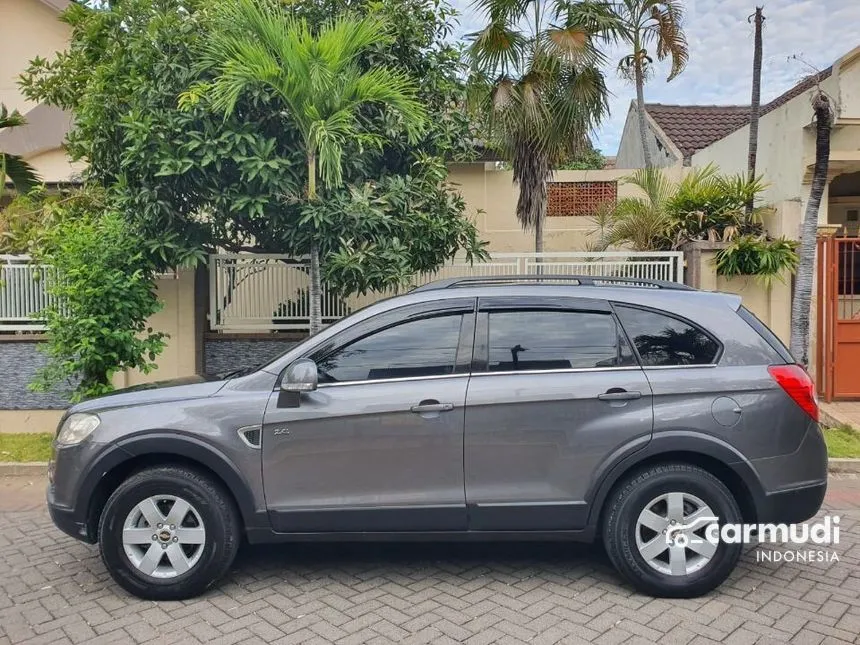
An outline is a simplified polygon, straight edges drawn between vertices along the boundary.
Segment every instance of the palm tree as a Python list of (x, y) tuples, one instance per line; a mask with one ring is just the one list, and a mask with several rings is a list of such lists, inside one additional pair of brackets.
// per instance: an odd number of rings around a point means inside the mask
[[(307, 162), (307, 199), (312, 202), (318, 198), (317, 183), (318, 176), (327, 189), (343, 184), (342, 159), (346, 143), (354, 141), (381, 145), (381, 141), (361, 131), (358, 122), (359, 108), (371, 103), (384, 104), (397, 112), (410, 139), (414, 139), (422, 129), (426, 113), (416, 98), (416, 88), (405, 73), (384, 67), (363, 71), (359, 65), (359, 57), (371, 46), (390, 43), (393, 39), (383, 22), (377, 18), (340, 17), (323, 24), (315, 33), (305, 20), (291, 16), (278, 0), (229, 0), (215, 5), (217, 28), (205, 45), (202, 66), (215, 71), (215, 80), (198, 84), (181, 97), (187, 103), (207, 95), (215, 108), (231, 114), (243, 94), (263, 90), (279, 102), (289, 120), (300, 133)], [(321, 285), (319, 244), (312, 241), (310, 248), (310, 335), (321, 329)]]
[(603, 250), (609, 247), (627, 248), (638, 251), (654, 251), (675, 249), (687, 241), (706, 239), (728, 241), (739, 235), (762, 233), (761, 216), (767, 208), (757, 207), (748, 215), (744, 212), (747, 202), (754, 202), (766, 186), (757, 178), (749, 179), (745, 174), (720, 175), (715, 165), (691, 169), (680, 182), (676, 182), (661, 168), (641, 168), (625, 179), (624, 183), (637, 187), (639, 195), (624, 198), (613, 204), (607, 204), (599, 210), (594, 219), (597, 238), (591, 248)]
[(608, 111), (604, 78), (599, 68), (603, 57), (594, 45), (599, 33), (600, 11), (582, 12), (568, 17), (565, 3), (559, 0), (476, 0), (476, 5), (486, 16), (488, 23), (481, 31), (471, 35), (470, 55), (473, 72), (470, 85), (472, 104), (485, 126), (487, 144), (511, 163), (514, 181), (520, 189), (516, 212), (523, 229), (535, 231), (535, 252), (543, 251), (543, 229), (547, 200), (547, 183), (556, 164), (571, 157), (587, 145), (588, 134)]
[(625, 183), (635, 186), (640, 190), (642, 196), (622, 198), (617, 204), (610, 205), (598, 215), (598, 231), (600, 238), (597, 245), (600, 250), (612, 247), (624, 247), (636, 251), (668, 250), (672, 248), (673, 218), (670, 212), (670, 203), (679, 188), (662, 170), (655, 168), (644, 168), (636, 171), (629, 177), (625, 179)]
[[(7, 179), (11, 182), (18, 193), (26, 193), (40, 183), (40, 179), (33, 168), (19, 156), (0, 151), (0, 197), (2, 197)], [(5, 105), (0, 104), (0, 130), (7, 128), (21, 126), (27, 123), (24, 118), (16, 109), (9, 113)]]
[(810, 193), (802, 224), (798, 267), (792, 304), (790, 343), (791, 353), (800, 364), (807, 366), (809, 361), (810, 308), (814, 273), (818, 216), (822, 195), (827, 184), (830, 150), (830, 142), (833, 114), (829, 99), (819, 88), (813, 99), (812, 104), (816, 125), (816, 153)]
[(671, 81), (685, 69), (689, 54), (685, 35), (682, 29), (683, 7), (680, 0), (618, 0), (605, 2), (605, 6), (614, 19), (611, 29), (614, 38), (632, 48), (632, 52), (626, 55), (619, 61), (618, 69), (622, 76), (635, 84), (639, 130), (646, 168), (653, 165), (650, 150), (647, 144), (644, 92), (644, 84), (651, 72), (653, 60), (648, 48), (654, 44), (657, 60), (671, 59), (671, 67), (667, 81)]

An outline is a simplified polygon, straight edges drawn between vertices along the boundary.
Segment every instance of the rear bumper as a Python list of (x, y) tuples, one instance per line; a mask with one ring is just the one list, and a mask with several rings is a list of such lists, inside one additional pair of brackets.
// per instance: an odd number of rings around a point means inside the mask
[(823, 481), (813, 483), (771, 493), (765, 495), (757, 510), (758, 523), (782, 523), (789, 524), (802, 522), (812, 517), (820, 510), (827, 488), (827, 479)]

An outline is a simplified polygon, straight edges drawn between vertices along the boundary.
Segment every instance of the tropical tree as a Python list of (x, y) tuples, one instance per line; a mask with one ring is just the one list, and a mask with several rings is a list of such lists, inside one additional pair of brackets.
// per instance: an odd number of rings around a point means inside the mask
[(806, 367), (809, 362), (810, 309), (814, 274), (818, 217), (821, 199), (827, 183), (830, 151), (830, 143), (833, 114), (829, 98), (819, 87), (812, 100), (812, 105), (816, 127), (815, 161), (809, 196), (801, 228), (801, 241), (799, 255), (799, 264), (795, 284), (791, 318), (790, 349), (796, 360)]
[[(33, 168), (19, 156), (0, 151), (0, 198), (4, 194), (7, 177), (18, 193), (26, 193), (40, 183), (40, 179)], [(24, 117), (16, 110), (9, 112), (4, 104), (0, 104), (0, 130), (7, 128), (18, 127), (26, 124)]]
[(471, 81), (472, 104), (483, 123), (488, 145), (510, 162), (519, 191), (516, 214), (524, 230), (534, 231), (536, 252), (543, 250), (543, 229), (547, 200), (547, 184), (554, 168), (589, 146), (587, 136), (607, 112), (607, 92), (600, 68), (603, 58), (596, 45), (604, 12), (598, 8), (568, 13), (566, 4), (557, 0), (476, 0), (476, 5), (486, 17), (487, 26), (471, 36), (470, 56), (473, 70)]
[[(644, 84), (652, 73), (654, 58), (649, 50), (652, 46), (658, 62), (669, 58), (671, 65), (667, 81), (671, 81), (685, 69), (689, 54), (686, 38), (682, 28), (684, 11), (681, 0), (617, 0), (603, 3), (612, 18), (611, 24), (607, 25), (614, 38), (629, 47), (632, 51), (621, 58), (618, 64), (618, 69), (622, 77), (634, 83), (636, 92), (638, 123), (646, 168), (651, 167), (653, 163), (647, 141), (647, 129), (645, 115)], [(578, 11), (589, 3), (572, 4), (572, 11)]]
[(397, 110), (382, 102), (366, 103), (358, 110), (360, 138), (344, 140), (342, 187), (327, 188), (318, 180), (319, 199), (307, 201), (307, 164), (303, 137), (274, 91), (259, 87), (243, 93), (230, 116), (207, 100), (179, 108), (178, 97), (198, 81), (212, 81), (218, 69), (201, 69), (200, 60), (209, 41), (221, 30), (221, 11), (212, 0), (125, 0), (111, 3), (71, 3), (60, 18), (71, 26), (70, 46), (51, 60), (35, 59), (23, 77), (24, 92), (31, 100), (60, 107), (75, 115), (65, 146), (73, 160), (86, 160), (85, 183), (107, 187), (114, 207), (129, 223), (161, 270), (203, 259), (206, 253), (222, 251), (308, 255), (312, 240), (318, 241), (324, 285), (340, 297), (407, 285), (416, 273), (434, 271), (446, 260), (463, 251), (468, 259), (484, 259), (486, 252), (459, 192), (448, 180), (447, 162), (472, 160), (476, 141), (464, 105), (466, 68), (460, 49), (451, 39), (454, 11), (445, 0), (326, 0), (281, 3), (283, 11), (306, 21), (313, 33), (336, 16), (381, 16), (393, 41), (386, 38), (364, 49), (355, 63), (362, 72), (382, 67), (399, 70), (417, 85), (417, 98), (428, 114), (418, 139)]
[[(299, 131), (307, 164), (307, 200), (312, 203), (317, 199), (317, 177), (328, 189), (342, 185), (344, 148), (348, 141), (358, 141), (366, 145), (378, 147), (383, 143), (377, 135), (361, 131), (358, 125), (359, 111), (364, 104), (383, 103), (398, 113), (411, 137), (419, 133), (424, 120), (424, 110), (415, 98), (416, 88), (404, 72), (382, 67), (363, 72), (356, 63), (363, 50), (375, 44), (391, 42), (392, 38), (381, 19), (373, 17), (355, 18), (343, 17), (327, 22), (315, 34), (305, 19), (286, 14), (277, 0), (232, 0), (216, 5), (218, 27), (204, 48), (203, 68), (217, 70), (215, 79), (197, 84), (180, 99), (192, 103), (204, 96), (227, 115), (233, 113), (241, 96), (255, 91), (271, 92), (282, 104), (284, 115)], [(310, 245), (310, 335), (316, 334), (321, 328), (321, 281), (319, 243), (315, 239)]]

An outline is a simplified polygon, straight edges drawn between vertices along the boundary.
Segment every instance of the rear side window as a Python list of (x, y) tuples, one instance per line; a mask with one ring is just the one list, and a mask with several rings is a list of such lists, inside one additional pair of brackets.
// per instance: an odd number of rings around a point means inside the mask
[(647, 310), (632, 307), (615, 305), (615, 309), (623, 327), (638, 353), (643, 366), (668, 366), (703, 365), (715, 363), (721, 346), (708, 334), (692, 324), (670, 316)]
[(492, 372), (608, 367), (633, 364), (632, 355), (620, 336), (615, 320), (609, 313), (548, 310), (520, 310), (516, 311), (493, 311), (489, 313), (489, 355), (488, 370)]
[(738, 315), (757, 332), (786, 363), (794, 363), (795, 361), (790, 352), (775, 334), (749, 310), (742, 306), (738, 310)]

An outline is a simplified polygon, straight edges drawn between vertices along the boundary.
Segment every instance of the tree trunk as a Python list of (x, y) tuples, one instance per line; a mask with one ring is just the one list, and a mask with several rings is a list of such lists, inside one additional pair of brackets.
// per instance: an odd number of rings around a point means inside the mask
[(542, 253), (544, 248), (543, 240), (544, 218), (542, 217), (536, 221), (535, 226), (535, 253)]
[(827, 183), (829, 161), (832, 120), (832, 112), (829, 100), (823, 92), (819, 91), (813, 102), (816, 125), (816, 155), (811, 187), (802, 225), (800, 253), (792, 307), (790, 349), (793, 356), (804, 367), (809, 365), (810, 308), (814, 274), (818, 214), (822, 196)]
[(641, 63), (638, 59), (639, 52), (636, 52), (637, 59), (634, 63), (634, 73), (636, 90), (638, 119), (641, 142), (643, 149), (644, 160), (646, 169), (653, 166), (650, 149), (648, 145), (648, 129), (646, 123), (644, 93), (644, 78)]
[[(748, 161), (748, 177), (751, 182), (755, 179), (760, 108), (761, 73), (763, 48), (762, 35), (762, 26), (764, 19), (761, 7), (757, 7), (754, 18), (755, 27), (753, 71), (749, 138)], [(745, 206), (745, 213), (748, 221), (754, 208), (752, 196)]]
[[(309, 300), (310, 309), (309, 324), (309, 335), (312, 336), (318, 333), (322, 327), (321, 302), (322, 295), (321, 282), (319, 248), (317, 243), (313, 241), (310, 251), (310, 269)], [(308, 153), (308, 200), (313, 202), (316, 198), (316, 158), (314, 153)]]

